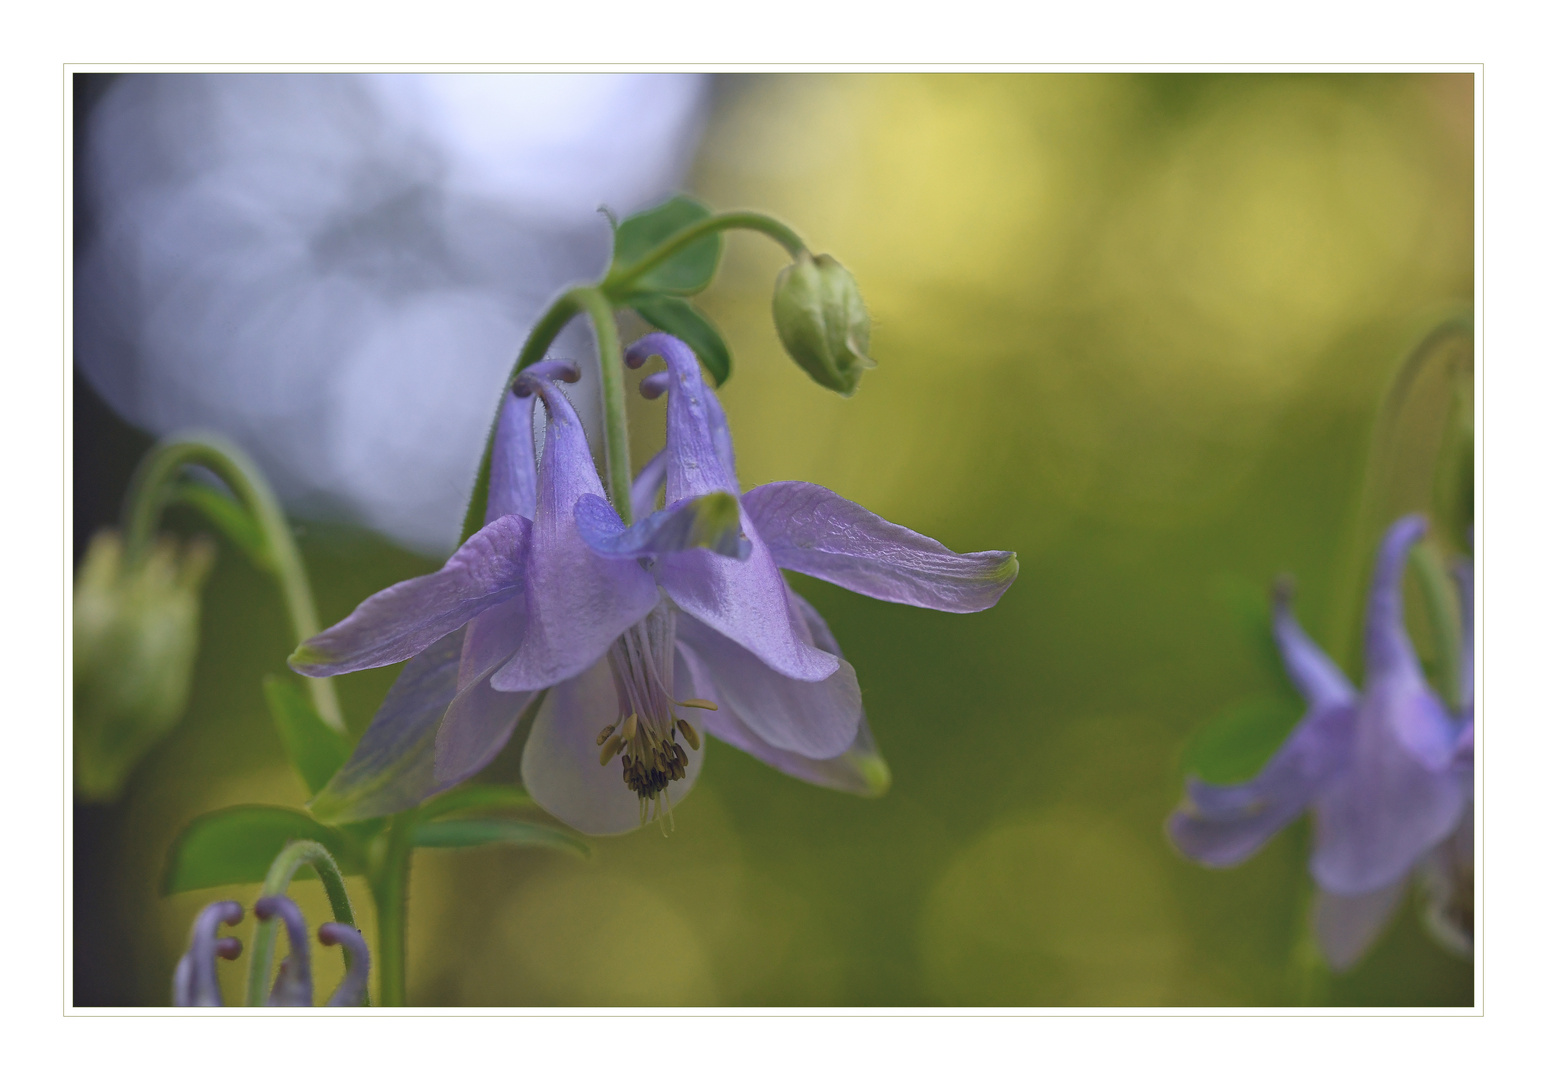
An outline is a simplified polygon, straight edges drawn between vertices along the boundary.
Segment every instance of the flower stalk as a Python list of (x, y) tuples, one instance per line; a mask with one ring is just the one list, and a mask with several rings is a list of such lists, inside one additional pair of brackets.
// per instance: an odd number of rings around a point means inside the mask
[(369, 881), (377, 912), (377, 957), (381, 1006), (400, 1007), (406, 1005), (406, 939), (408, 884), (412, 851), (411, 840), (417, 813), (411, 810), (393, 816), (385, 837), (380, 862), (373, 866)]
[[(196, 465), (210, 470), (229, 487), (257, 530), (256, 543), (231, 518), (205, 514), (277, 580), (296, 640), (305, 640), (320, 629), (308, 576), (277, 498), (254, 462), (234, 444), (212, 433), (190, 433), (163, 441), (144, 458), (132, 479), (125, 505), (125, 553), (128, 566), (137, 567), (148, 557), (163, 510), (177, 499), (180, 476), (186, 468)], [(329, 679), (307, 680), (314, 708), (324, 722), (340, 734), (346, 731), (335, 688)]]
[[(336, 921), (353, 927), (357, 925), (338, 865), (325, 846), (314, 841), (296, 840), (286, 846), (271, 865), (260, 895), (266, 897), (283, 895), (302, 866), (311, 866), (322, 882)], [(259, 921), (254, 934), (248, 980), (247, 1005), (262, 1007), (268, 1003), (270, 970), (272, 965), (278, 921)], [(355, 962), (346, 951), (346, 971)]]

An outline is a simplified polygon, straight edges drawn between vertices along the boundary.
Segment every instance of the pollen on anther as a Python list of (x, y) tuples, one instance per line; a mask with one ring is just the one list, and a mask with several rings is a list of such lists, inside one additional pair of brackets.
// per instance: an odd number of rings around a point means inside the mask
[(603, 728), (596, 738), (596, 745), (601, 746), (605, 744), (608, 739), (614, 732), (616, 725), (609, 725)]
[(637, 713), (631, 713), (623, 723), (623, 730), (622, 732), (624, 739), (631, 741), (635, 739), (637, 733), (638, 719)]
[(604, 766), (613, 758), (625, 741), (621, 733), (615, 733), (607, 740), (601, 751), (600, 758), (600, 764)]
[(711, 711), (717, 711), (718, 707), (716, 703), (703, 699), (692, 698), (677, 702), (677, 704), (686, 707), (696, 708)]
[(676, 725), (692, 749), (696, 751), (700, 748), (700, 740), (697, 732), (686, 720), (679, 717), (676, 720)]

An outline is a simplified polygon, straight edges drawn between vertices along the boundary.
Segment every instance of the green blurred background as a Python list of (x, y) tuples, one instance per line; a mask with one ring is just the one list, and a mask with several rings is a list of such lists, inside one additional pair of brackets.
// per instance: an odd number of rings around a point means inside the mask
[[(804, 786), (719, 743), (668, 837), (653, 829), (595, 843), (591, 861), (529, 849), (418, 853), (410, 894), (409, 1003), (423, 1005), (1268, 1005), (1289, 1003), (1285, 974), (1306, 884), (1303, 822), (1235, 871), (1205, 871), (1179, 858), (1161, 830), (1180, 793), (1182, 746), (1221, 708), (1281, 684), (1223, 598), (1296, 574), (1299, 613), (1314, 637), (1349, 636), (1332, 624), (1373, 415), (1394, 366), (1438, 315), (1470, 304), (1474, 285), (1472, 75), (1040, 75), (725, 76), (689, 187), (712, 206), (770, 211), (855, 272), (872, 311), (874, 369), (848, 401), (820, 389), (781, 354), (768, 309), (783, 253), (758, 237), (735, 236), (704, 306), (725, 332), (738, 363), (724, 394), (745, 488), (774, 479), (810, 479), (960, 550), (1016, 549), (1021, 577), (993, 611), (964, 617), (888, 605), (802, 578), (794, 583), (824, 614), (859, 674), (870, 722), (895, 775), (891, 793), (869, 801)], [(256, 886), (161, 898), (158, 886), (167, 845), (193, 815), (235, 802), (301, 803), (258, 687), (292, 649), (278, 597), (238, 553), (224, 546), (205, 595), (201, 651), (187, 719), (141, 767), (116, 807), (76, 807), (75, 1002), (162, 1005), (194, 911), (224, 895), (251, 903)], [(1430, 943), (1410, 905), (1354, 974), (1332, 980), (1331, 1004), (1471, 1005), (1473, 968)], [(301, 526), (324, 623), (340, 618), (368, 593), (434, 565), (360, 532)], [(112, 519), (130, 470), (149, 440), (114, 420), (76, 379), (76, 536)], [(351, 724), (364, 727), (395, 671), (338, 679)], [(662, 410), (634, 398), (635, 461), (662, 443)], [(319, 885), (295, 889), (314, 924), (328, 916)], [(337, 981), (338, 958), (322, 950), (319, 989)], [(246, 961), (224, 966), (231, 1000)], [(354, 881), (371, 937), (368, 891)]]

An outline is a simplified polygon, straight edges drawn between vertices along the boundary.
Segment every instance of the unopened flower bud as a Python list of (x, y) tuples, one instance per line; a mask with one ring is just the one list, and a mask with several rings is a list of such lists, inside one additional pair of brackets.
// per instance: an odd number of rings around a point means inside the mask
[(803, 253), (777, 278), (773, 303), (774, 324), (785, 349), (815, 381), (846, 396), (852, 395), (864, 370), (876, 365), (868, 356), (870, 321), (854, 277), (831, 256)]
[(111, 801), (117, 797), (135, 765), (179, 720), (186, 704), (197, 645), (199, 591), (214, 558), (210, 542), (199, 538), (180, 549), (173, 539), (159, 541), (138, 566), (127, 565), (122, 540), (116, 532), (104, 531), (94, 536), (76, 576), (73, 603), (74, 769), (76, 795), (85, 801)]

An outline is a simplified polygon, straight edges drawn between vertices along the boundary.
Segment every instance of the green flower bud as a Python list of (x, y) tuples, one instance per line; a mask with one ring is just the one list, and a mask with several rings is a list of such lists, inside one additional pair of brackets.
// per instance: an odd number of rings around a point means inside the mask
[(846, 396), (853, 395), (863, 371), (876, 365), (868, 356), (870, 323), (855, 278), (831, 256), (802, 253), (777, 279), (773, 303), (774, 323), (786, 351), (815, 381)]
[(160, 539), (139, 566), (126, 566), (121, 536), (110, 530), (95, 535), (76, 575), (73, 602), (74, 771), (76, 796), (87, 802), (116, 800), (134, 766), (180, 719), (187, 701), (198, 636), (199, 591), (214, 559), (211, 542), (198, 537), (181, 550), (171, 538)]

